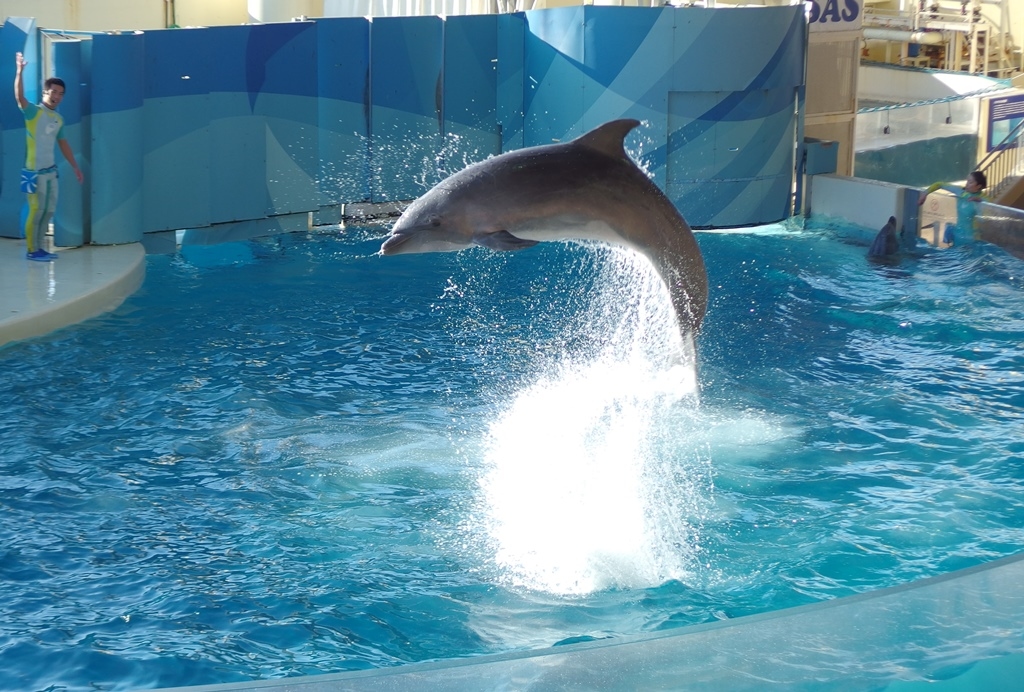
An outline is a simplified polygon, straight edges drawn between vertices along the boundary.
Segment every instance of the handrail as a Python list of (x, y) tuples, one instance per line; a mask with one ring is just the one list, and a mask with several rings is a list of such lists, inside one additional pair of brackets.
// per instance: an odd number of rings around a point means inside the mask
[[(857, 114), (917, 107), (962, 101), (988, 95), (993, 95), (998, 92), (1009, 91), (1009, 83), (1006, 79), (1004, 84), (996, 84), (962, 94), (955, 94), (929, 99), (920, 100), (912, 102), (890, 103), (884, 105), (859, 108)], [(908, 71), (915, 68), (896, 68)], [(866, 60), (862, 64), (869, 64)]]
[(975, 170), (979, 170), (986, 175), (990, 198), (995, 199), (1020, 175), (1024, 159), (1024, 149), (1021, 145), (1021, 141), (1024, 137), (1024, 120), (1022, 120), (989, 154), (976, 165)]

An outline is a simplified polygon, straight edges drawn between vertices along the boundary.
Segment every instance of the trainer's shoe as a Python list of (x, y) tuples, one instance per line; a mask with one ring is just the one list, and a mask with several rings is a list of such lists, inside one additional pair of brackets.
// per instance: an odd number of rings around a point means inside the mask
[(52, 261), (56, 257), (52, 254), (40, 249), (26, 253), (26, 259), (34, 261), (45, 262)]

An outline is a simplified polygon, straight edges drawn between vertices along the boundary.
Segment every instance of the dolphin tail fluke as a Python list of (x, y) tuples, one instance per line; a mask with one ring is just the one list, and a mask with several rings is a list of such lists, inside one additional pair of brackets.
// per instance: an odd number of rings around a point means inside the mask
[(604, 124), (579, 137), (575, 141), (580, 144), (596, 150), (615, 158), (628, 158), (624, 148), (624, 139), (628, 133), (640, 124), (639, 120), (631, 119), (619, 119)]

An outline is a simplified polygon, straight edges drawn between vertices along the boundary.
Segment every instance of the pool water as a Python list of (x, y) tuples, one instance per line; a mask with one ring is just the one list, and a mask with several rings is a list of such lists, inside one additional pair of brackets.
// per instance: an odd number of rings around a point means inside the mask
[(131, 689), (231, 682), (384, 667), (658, 631), (835, 598), (962, 568), (1019, 551), (1024, 541), (1024, 264), (987, 244), (924, 253), (897, 266), (877, 266), (830, 230), (771, 226), (741, 232), (698, 234), (710, 274), (711, 302), (694, 366), (674, 330), (667, 294), (647, 264), (627, 252), (594, 245), (551, 243), (510, 255), (483, 251), (381, 258), (379, 228), (289, 235), (149, 257), (145, 286), (113, 314), (0, 351), (0, 585), (0, 689)]

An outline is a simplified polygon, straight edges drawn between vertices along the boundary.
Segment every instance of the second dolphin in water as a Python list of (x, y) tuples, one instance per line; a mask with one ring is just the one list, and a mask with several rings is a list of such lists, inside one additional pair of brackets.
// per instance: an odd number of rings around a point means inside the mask
[(570, 142), (532, 147), (509, 152), (475, 164), (443, 180), (409, 206), (395, 224), (381, 248), (381, 255), (454, 251), (478, 245), (495, 250), (519, 250), (546, 240), (579, 239), (598, 240), (629, 247), (649, 258), (667, 286), (683, 337), (695, 337), (707, 309), (708, 285), (703, 259), (692, 231), (674, 205), (624, 151), (624, 138), (640, 122), (625, 118), (606, 123)]

